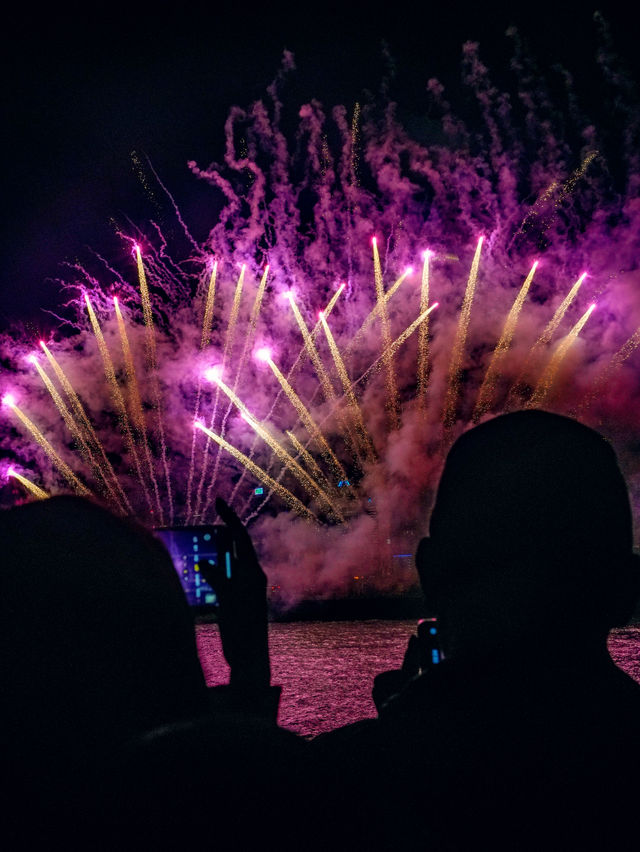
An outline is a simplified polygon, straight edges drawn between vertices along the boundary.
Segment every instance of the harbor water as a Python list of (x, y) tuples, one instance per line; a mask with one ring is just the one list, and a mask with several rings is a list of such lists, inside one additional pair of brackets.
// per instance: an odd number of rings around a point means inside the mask
[[(374, 619), (361, 621), (332, 621), (274, 623), (270, 625), (270, 646), (272, 665), (272, 682), (283, 687), (278, 721), (280, 725), (305, 736), (312, 736), (358, 720), (376, 715), (370, 693), (376, 673), (400, 666), (408, 638), (415, 629), (415, 621)], [(208, 685), (228, 682), (228, 668), (223, 658), (217, 624), (203, 623), (196, 626), (199, 655)], [(640, 625), (613, 630), (609, 638), (610, 653), (616, 664), (640, 683)]]

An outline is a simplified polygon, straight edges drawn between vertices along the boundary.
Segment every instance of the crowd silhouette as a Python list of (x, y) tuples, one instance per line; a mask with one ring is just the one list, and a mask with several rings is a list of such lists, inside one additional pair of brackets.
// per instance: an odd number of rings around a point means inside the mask
[(372, 690), (378, 715), (306, 741), (277, 724), (279, 688), (271, 684), (266, 579), (246, 529), (222, 499), (215, 506), (235, 541), (232, 577), (207, 576), (220, 598), (219, 627), (230, 683), (207, 689), (198, 659), (193, 618), (168, 552), (152, 534), (85, 498), (61, 496), (0, 511), (3, 569), (0, 573), (1, 718), (4, 848), (153, 849), (511, 849), (617, 849), (635, 843), (640, 771), (640, 686), (613, 664), (606, 647), (609, 631), (629, 621), (640, 595), (640, 559), (634, 553), (629, 493), (612, 448), (597, 432), (569, 418), (538, 410), (498, 416), (464, 433), (449, 451), (430, 518), (429, 535), (418, 544), (416, 564), (428, 616), (408, 639), (403, 667), (377, 676)]

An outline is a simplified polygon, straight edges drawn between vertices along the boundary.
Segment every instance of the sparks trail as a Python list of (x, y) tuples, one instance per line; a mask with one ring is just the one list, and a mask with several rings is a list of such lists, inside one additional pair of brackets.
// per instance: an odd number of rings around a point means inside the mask
[[(418, 360), (417, 393), (421, 413), (425, 410), (429, 372), (429, 331), (428, 318), (419, 326), (418, 337)], [(423, 266), (421, 280), (420, 313), (427, 311), (429, 306), (429, 286), (431, 251), (427, 249), (423, 255)]]
[(597, 398), (601, 395), (609, 381), (614, 377), (617, 370), (635, 351), (640, 345), (640, 326), (634, 333), (613, 356), (610, 361), (594, 380), (593, 385), (591, 389), (579, 405), (577, 412), (573, 412), (575, 416), (580, 416), (585, 414)]
[[(213, 264), (209, 281), (204, 312), (200, 345), (200, 351), (203, 352), (209, 344), (211, 338), (218, 264), (216, 260)], [(195, 468), (196, 437), (198, 433), (194, 430), (192, 435), (188, 477), (186, 489), (186, 503), (185, 514), (188, 523), (192, 516), (192, 491)], [(193, 418), (194, 422), (199, 419), (202, 388), (202, 378), (199, 374), (197, 384)]]
[(164, 512), (160, 497), (159, 487), (148, 439), (145, 418), (140, 393), (140, 389), (126, 326), (117, 297), (113, 297), (113, 301), (121, 344), (125, 373), (126, 385), (129, 397), (132, 421), (137, 434), (142, 445), (149, 477), (153, 487), (156, 507), (160, 524), (164, 524)]
[(556, 309), (551, 319), (529, 351), (516, 381), (510, 391), (508, 405), (512, 406), (517, 396), (522, 395), (524, 387), (524, 377), (529, 367), (536, 362), (537, 358), (549, 343), (575, 298), (588, 273), (584, 272), (579, 277)]
[(97, 463), (101, 465), (101, 478), (106, 482), (108, 477), (113, 483), (125, 507), (131, 511), (130, 504), (101, 442), (77, 394), (62, 368), (45, 343), (40, 341), (41, 348), (44, 352), (71, 404), (79, 429), (82, 433), (81, 443), (85, 444), (88, 448), (93, 460), (99, 455), (100, 459)]
[[(103, 363), (105, 376), (107, 380), (112, 399), (116, 409), (127, 448), (133, 459), (137, 476), (145, 498), (149, 511), (153, 512), (151, 496), (148, 490), (143, 473), (123, 395), (116, 378), (114, 366), (101, 329), (88, 295), (84, 294), (91, 324), (98, 346)], [(160, 523), (164, 522), (161, 514)]]
[(443, 424), (446, 431), (450, 430), (456, 419), (457, 404), (460, 391), (461, 375), (463, 360), (469, 327), (481, 252), (484, 237), (480, 237), (478, 241), (468, 278), (462, 306), (460, 311), (448, 374), (448, 385), (443, 414)]
[[(269, 270), (269, 266), (267, 265), (260, 280), (251, 310), (248, 327), (244, 337), (243, 349), (236, 367), (233, 391), (237, 391), (254, 339), (266, 287)], [(202, 513), (206, 516), (214, 497), (213, 492), (217, 477), (219, 462), (219, 450), (214, 469), (207, 489)], [(224, 436), (228, 418), (232, 410), (231, 402), (228, 406), (222, 421), (220, 434)]]
[(352, 415), (356, 433), (359, 440), (359, 448), (369, 462), (375, 459), (375, 451), (371, 437), (367, 431), (359, 404), (353, 391), (346, 367), (324, 314), (320, 312), (320, 318), (343, 388), (344, 395), (347, 400)]
[(161, 450), (161, 459), (164, 472), (167, 492), (169, 523), (173, 524), (174, 512), (174, 504), (170, 471), (168, 462), (161, 394), (159, 385), (156, 349), (156, 338), (150, 296), (140, 247), (136, 244), (135, 249), (139, 283), (145, 328), (146, 354), (147, 367), (150, 374), (154, 408), (156, 416), (156, 424)]
[(20, 482), (24, 486), (27, 491), (37, 499), (45, 499), (49, 497), (48, 493), (36, 485), (27, 478), (20, 474), (12, 468), (8, 468), (6, 476), (9, 478), (13, 478)]
[(302, 402), (280, 370), (271, 358), (269, 349), (262, 349), (257, 353), (257, 357), (265, 361), (270, 367), (298, 415), (299, 419), (317, 444), (324, 459), (336, 479), (346, 478), (346, 474), (343, 468), (311, 414)]
[(540, 378), (526, 407), (530, 408), (539, 407), (543, 404), (550, 393), (557, 373), (570, 348), (594, 310), (596, 305), (592, 304), (572, 328), (566, 338), (559, 343)]
[(258, 480), (263, 483), (282, 498), (287, 506), (292, 509), (295, 513), (308, 520), (315, 520), (315, 516), (290, 492), (273, 479), (263, 470), (233, 446), (218, 435), (204, 426), (201, 422), (197, 422), (194, 427), (201, 430), (228, 452), (255, 475)]
[(125, 494), (120, 495), (112, 486), (109, 475), (104, 470), (94, 456), (90, 447), (81, 429), (50, 378), (40, 364), (35, 355), (30, 355), (28, 361), (35, 366), (37, 372), (50, 395), (77, 447), (84, 461), (90, 465), (93, 475), (97, 482), (99, 492), (110, 502), (117, 512), (125, 512), (127, 504), (121, 501)]
[(6, 394), (2, 401), (4, 406), (8, 407), (16, 416), (22, 424), (31, 434), (34, 439), (41, 448), (52, 463), (62, 474), (68, 483), (77, 494), (81, 496), (90, 496), (91, 492), (78, 478), (45, 437), (40, 430), (18, 406), (13, 397)]
[[(227, 327), (222, 358), (220, 366), (221, 370), (225, 370), (228, 358), (232, 350), (233, 346), (243, 287), (246, 265), (243, 264), (236, 284), (231, 311)], [(209, 453), (210, 437), (206, 432), (207, 438), (202, 454), (203, 458), (200, 477), (196, 494), (196, 502), (193, 517), (199, 518), (203, 499), (207, 500), (203, 492), (205, 479), (209, 469)], [(209, 421), (209, 430), (214, 428), (218, 408), (219, 396), (219, 390), (217, 387)], [(214, 472), (211, 478), (211, 482), (215, 481), (220, 457), (220, 444), (218, 444), (215, 461)]]
[(391, 336), (383, 283), (383, 277), (376, 236), (372, 238), (374, 274), (378, 313), (380, 317), (383, 349), (383, 359), (386, 370), (386, 388), (387, 394), (386, 407), (388, 412), (391, 429), (397, 429), (399, 425), (398, 398), (397, 385), (393, 362), (393, 355), (390, 350), (391, 344)]
[(272, 450), (281, 462), (299, 481), (306, 490), (313, 496), (321, 500), (329, 509), (332, 516), (338, 520), (342, 520), (338, 511), (329, 498), (316, 483), (301, 467), (294, 458), (290, 456), (278, 441), (270, 434), (269, 430), (258, 423), (246, 406), (233, 391), (222, 381), (217, 372), (209, 371), (207, 376), (215, 383), (238, 409), (242, 417)]
[[(275, 395), (265, 419), (270, 421), (280, 400), (282, 392), (287, 393), (291, 402), (297, 396), (293, 390), (290, 383), (302, 366), (308, 353), (306, 345), (302, 345), (295, 360), (286, 377), (278, 370), (274, 371), (281, 385), (281, 390)], [(332, 297), (324, 310), (325, 317), (329, 316), (345, 286), (343, 282)], [(230, 502), (234, 500), (244, 480), (245, 470), (241, 475), (232, 492)], [(315, 341), (321, 327), (319, 318), (311, 333), (311, 338)], [(257, 437), (252, 444), (249, 456), (252, 460), (258, 442)], [(334, 457), (338, 472), (344, 474), (340, 467), (340, 463)], [(246, 510), (247, 502), (241, 512), (242, 514)]]
[(518, 319), (535, 273), (538, 264), (537, 260), (533, 265), (520, 290), (508, 315), (503, 328), (501, 336), (495, 348), (478, 394), (473, 414), (473, 422), (477, 423), (481, 416), (486, 413), (490, 406), (495, 392), (499, 369), (501, 361), (508, 351), (514, 335)]

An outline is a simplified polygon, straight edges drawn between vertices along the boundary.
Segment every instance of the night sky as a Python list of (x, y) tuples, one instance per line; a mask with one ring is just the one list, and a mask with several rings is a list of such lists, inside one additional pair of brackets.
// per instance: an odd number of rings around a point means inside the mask
[[(191, 159), (204, 166), (221, 157), (224, 120), (231, 105), (246, 106), (264, 93), (278, 69), (284, 48), (294, 52), (298, 70), (287, 91), (300, 104), (314, 96), (328, 108), (337, 103), (353, 104), (365, 89), (377, 90), (386, 67), (382, 52), (385, 43), (397, 68), (391, 95), (418, 114), (425, 103), (425, 81), (434, 76), (453, 88), (459, 83), (461, 47), (465, 40), (479, 40), (482, 57), (498, 82), (508, 82), (509, 44), (503, 33), (514, 22), (543, 67), (560, 61), (573, 72), (585, 99), (597, 102), (594, 9), (600, 9), (610, 24), (616, 49), (637, 79), (640, 65), (630, 3), (563, 2), (457, 4), (409, 3), (404, 0), (381, 6), (354, 3), (227, 5), (154, 4), (152, 10), (97, 3), (37, 12), (31, 4), (18, 5), (5, 19), (2, 50), (4, 105), (2, 196), (4, 211), (1, 246), (0, 329), (22, 319), (34, 331), (56, 325), (43, 309), (56, 307), (61, 297), (50, 278), (60, 274), (60, 262), (81, 256), (87, 246), (108, 254), (116, 245), (112, 220), (139, 222), (149, 216), (149, 201), (134, 167), (133, 152), (141, 159), (148, 157), (199, 238), (205, 237), (214, 213), (209, 190), (189, 173), (186, 162)], [(426, 25), (416, 19), (416, 8), (425, 10)]]

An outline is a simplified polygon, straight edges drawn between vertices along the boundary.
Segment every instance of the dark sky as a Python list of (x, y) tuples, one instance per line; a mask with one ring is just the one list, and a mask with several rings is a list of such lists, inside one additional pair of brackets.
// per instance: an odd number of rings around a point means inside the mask
[[(294, 51), (298, 70), (291, 94), (302, 101), (314, 96), (330, 108), (336, 103), (353, 104), (365, 88), (376, 89), (383, 71), (382, 44), (386, 41), (398, 67), (396, 90), (417, 110), (424, 99), (424, 85), (432, 75), (452, 84), (459, 78), (461, 44), (468, 39), (480, 41), (482, 57), (497, 76), (505, 72), (510, 49), (503, 32), (515, 22), (543, 65), (561, 61), (575, 72), (588, 93), (595, 49), (594, 9), (600, 9), (610, 23), (617, 48), (637, 77), (639, 61), (630, 3), (554, 2), (458, 4), (391, 0), (385, 5), (341, 2), (185, 5), (119, 7), (117, 3), (61, 5), (42, 13), (26, 2), (6, 14), (2, 39), (2, 82), (4, 97), (2, 197), (4, 212), (1, 244), (0, 329), (19, 319), (50, 324), (42, 309), (59, 303), (57, 288), (46, 279), (60, 273), (59, 263), (82, 252), (87, 244), (102, 250), (112, 237), (111, 217), (137, 219), (146, 213), (146, 196), (132, 166), (132, 152), (147, 155), (188, 216), (202, 217), (204, 187), (190, 176), (186, 164), (190, 158), (204, 166), (221, 155), (224, 120), (231, 104), (247, 105), (262, 94), (276, 72), (284, 48)], [(424, 9), (425, 23), (416, 18), (416, 9)]]

